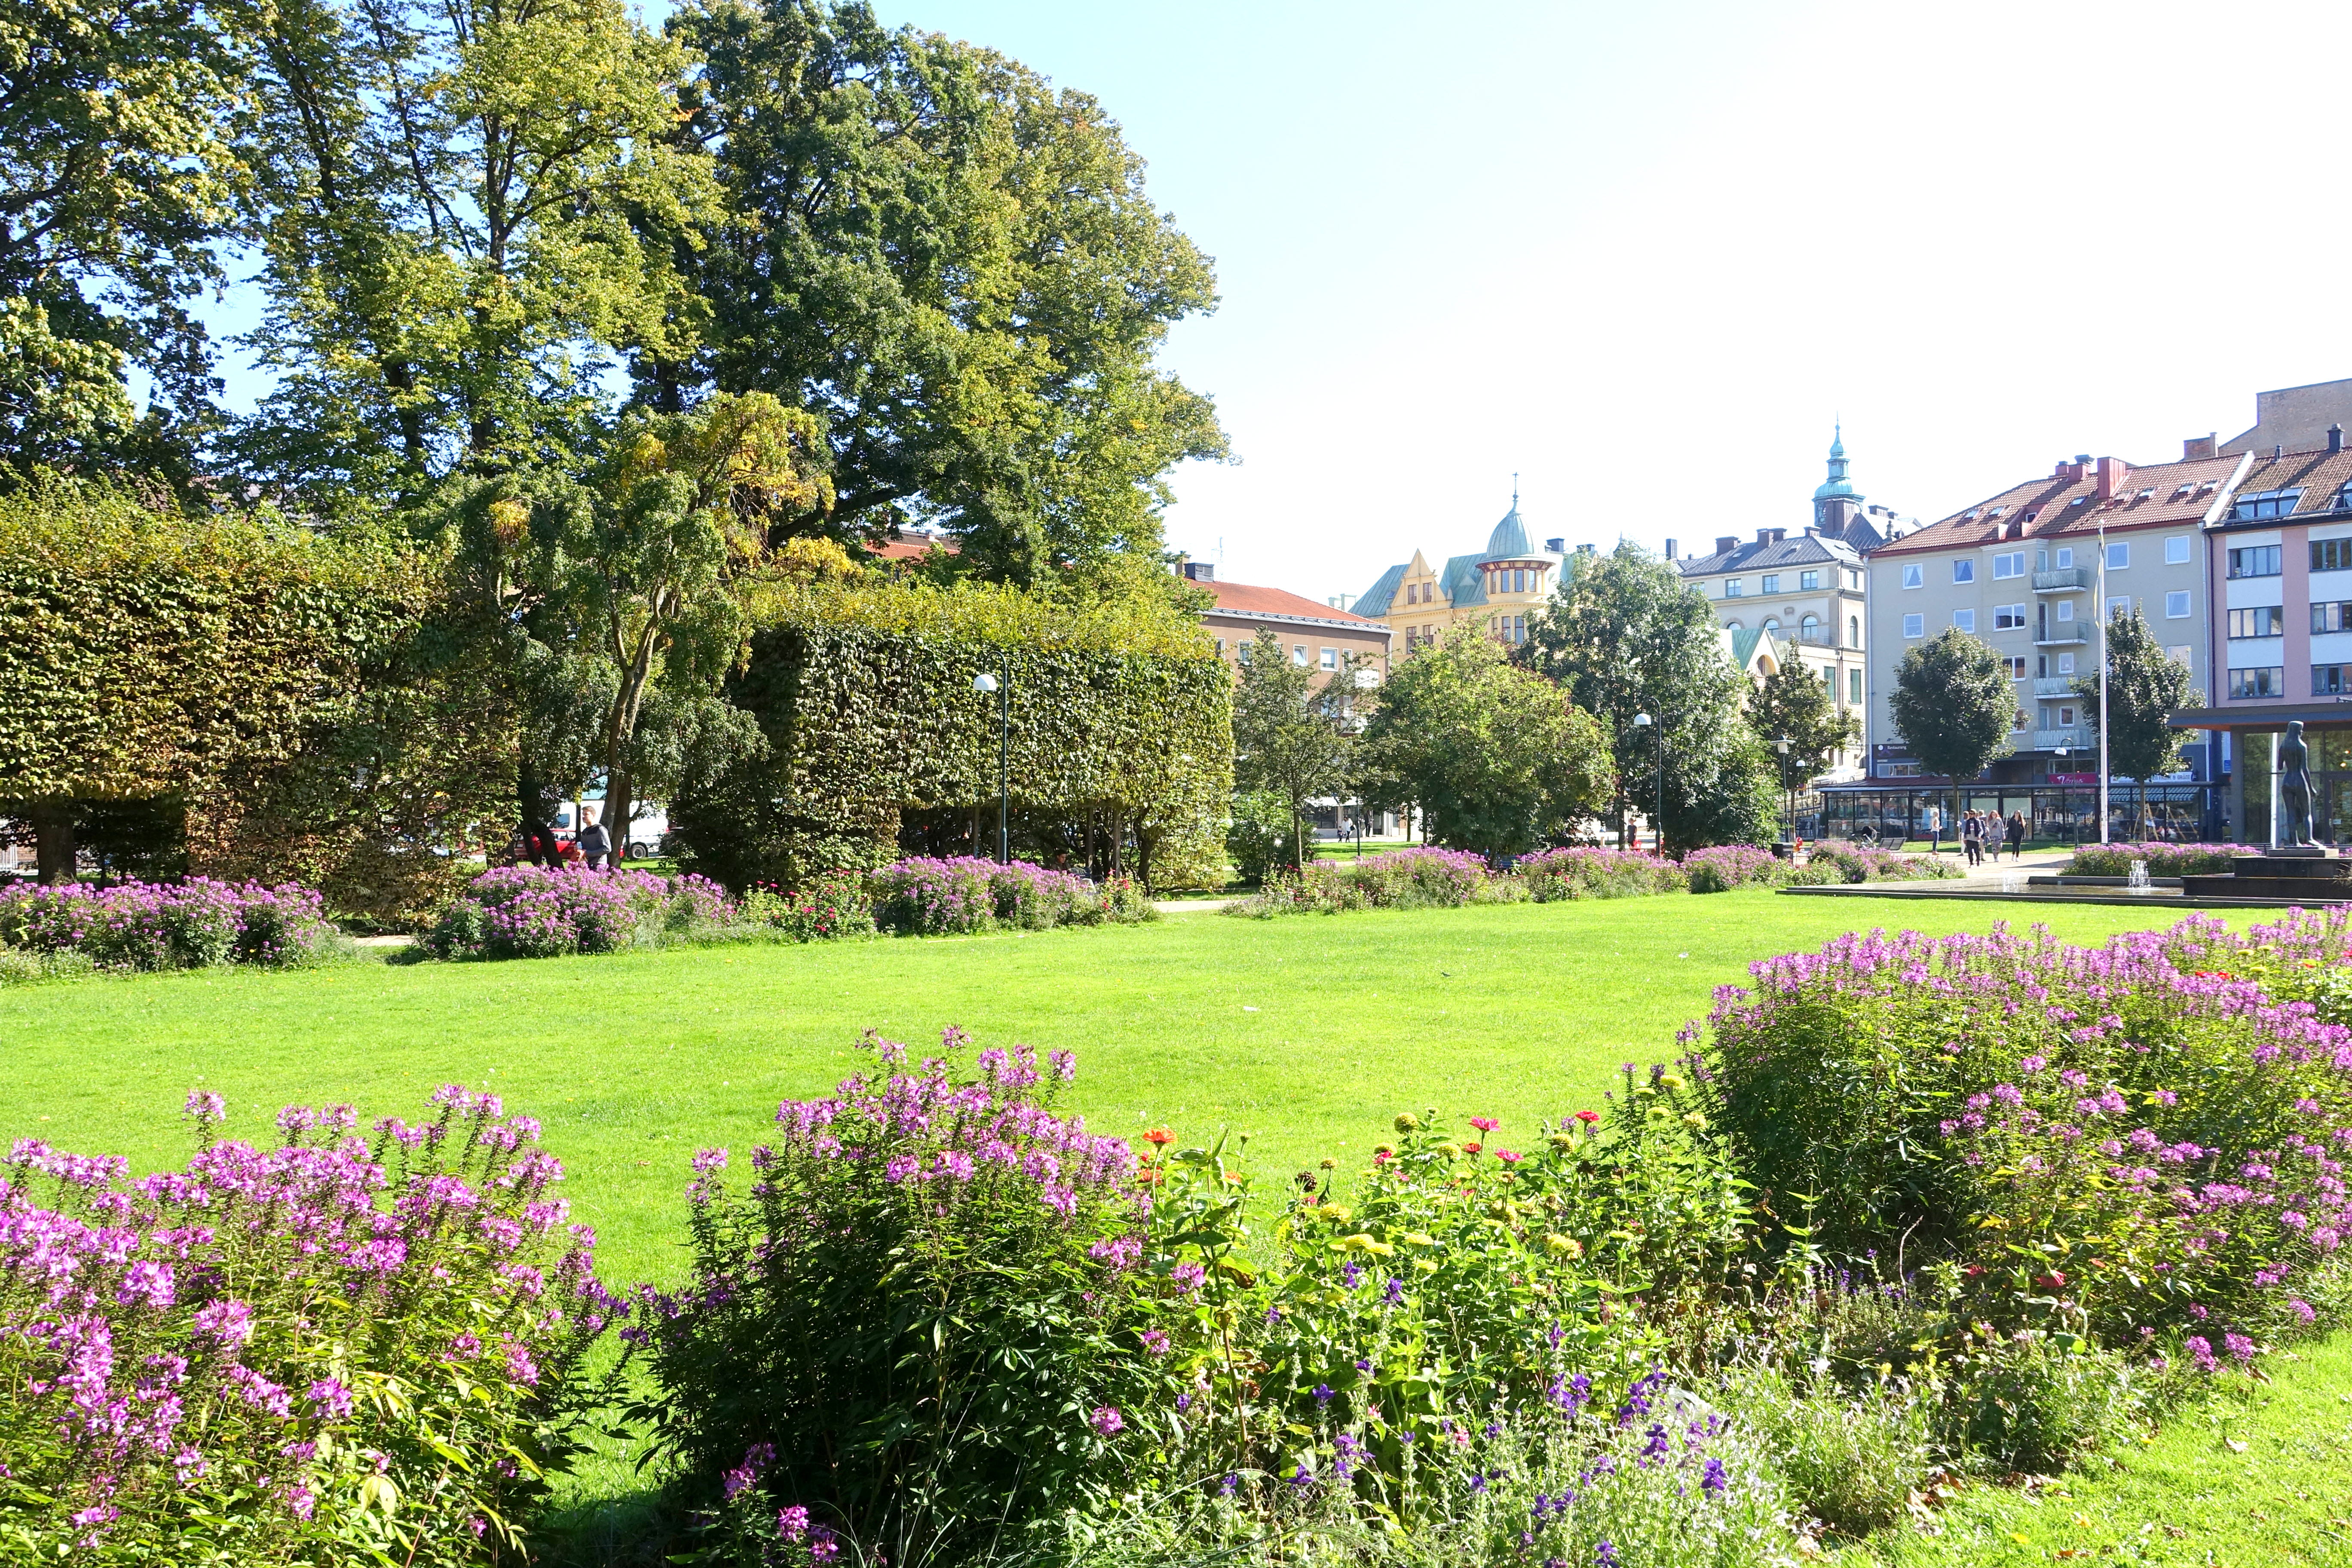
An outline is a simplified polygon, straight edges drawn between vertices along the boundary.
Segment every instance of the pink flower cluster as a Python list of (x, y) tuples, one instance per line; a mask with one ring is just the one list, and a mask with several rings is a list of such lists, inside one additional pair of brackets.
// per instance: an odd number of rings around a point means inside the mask
[(739, 917), (736, 906), (719, 885), (698, 876), (660, 877), (641, 870), (522, 865), (494, 868), (476, 879), (464, 896), (441, 917), (427, 944), (439, 957), (542, 957), (620, 951), (666, 932), (698, 931), (731, 923)]
[(42, 953), (82, 953), (103, 968), (148, 971), (201, 967), (233, 962), (272, 966), (309, 963), (323, 952), (333, 935), (317, 891), (291, 885), (271, 888), (193, 877), (175, 883), (125, 882), (105, 889), (79, 884), (0, 889), (0, 941)]
[(1528, 884), (1532, 898), (1538, 902), (1581, 898), (1607, 898), (1644, 895), (1682, 889), (1686, 884), (1685, 873), (1675, 861), (1643, 852), (1596, 847), (1573, 847), (1544, 850), (1520, 858), (1515, 870)]

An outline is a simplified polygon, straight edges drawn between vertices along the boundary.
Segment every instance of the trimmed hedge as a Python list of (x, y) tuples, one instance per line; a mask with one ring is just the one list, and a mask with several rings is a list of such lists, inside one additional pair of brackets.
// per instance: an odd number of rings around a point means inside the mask
[(877, 868), (898, 858), (902, 813), (992, 806), (999, 790), (999, 698), (972, 689), (977, 674), (1009, 675), (1009, 771), (1014, 812), (1024, 818), (1097, 823), (1118, 842), (1132, 832), (1138, 847), (1133, 869), (1154, 886), (1197, 884), (1222, 877), (1223, 814), (1231, 798), (1231, 676), (1197, 625), (1140, 605), (1066, 605), (1047, 596), (987, 586), (768, 585), (749, 595), (757, 631), (728, 696), (761, 724), (769, 752), (685, 789), (670, 811), (688, 864), (736, 889), (768, 881), (792, 887), (821, 870)]
[(2063, 874), (2073, 876), (2128, 876), (2132, 861), (2145, 861), (2150, 878), (2231, 873), (2237, 857), (2261, 853), (2258, 847), (2221, 844), (2147, 842), (2084, 846), (2077, 849)]

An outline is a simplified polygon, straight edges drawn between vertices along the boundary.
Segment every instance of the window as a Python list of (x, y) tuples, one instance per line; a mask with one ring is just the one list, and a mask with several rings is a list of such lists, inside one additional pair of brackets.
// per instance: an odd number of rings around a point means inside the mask
[(2129, 564), (2129, 546), (2127, 542), (2111, 542), (2106, 546), (2105, 558), (2106, 568), (2111, 571), (2127, 568)]
[(1819, 570), (1810, 570), (1800, 573), (1801, 591), (1817, 591), (1821, 585)]
[(2313, 540), (2310, 543), (2310, 570), (2316, 572), (2324, 571), (2352, 570), (2352, 539)]
[(2311, 607), (2311, 630), (2315, 633), (2327, 633), (2352, 630), (2352, 604), (2338, 602), (2315, 603)]
[(2062, 653), (2058, 658), (2058, 672), (2061, 676), (2074, 674), (2075, 659), (2072, 653)]
[(2183, 618), (2190, 616), (2190, 594), (2186, 591), (2173, 591), (2166, 593), (2165, 601), (2165, 613), (2168, 618)]
[(1827, 697), (1833, 702), (1836, 698), (1836, 671), (1832, 668), (1824, 668), (1822, 672)]
[(2015, 710), (2012, 727), (2014, 731), (2021, 731), (2027, 729), (2030, 723), (2030, 715), (2026, 710), (2020, 708)]
[(2063, 706), (2058, 710), (2061, 727), (2071, 726), (2075, 722), (2075, 710), (2070, 706)]
[(1222, 657), (1226, 649), (1225, 640), (1221, 637), (1214, 639), (1216, 651)]
[(2189, 645), (2174, 645), (2166, 649), (2167, 657), (2174, 662), (2185, 668), (2192, 668), (2192, 647)]
[(2234, 668), (2229, 671), (2229, 695), (2231, 700), (2273, 698), (2284, 696), (2284, 667), (2269, 667), (2240, 669)]
[(1993, 578), (1998, 579), (2020, 577), (2023, 575), (2025, 556), (2022, 551), (1997, 553), (1993, 558)]
[(1860, 592), (1864, 591), (1864, 574), (1859, 569), (1850, 569), (1846, 572), (1847, 586), (1852, 591)]
[(2111, 620), (2128, 616), (2133, 611), (2133, 601), (2128, 597), (2112, 597), (2107, 602), (2107, 616)]
[(2229, 613), (2227, 635), (2231, 638), (2280, 637), (2284, 632), (2284, 610), (2282, 606), (2260, 606), (2252, 608), (2232, 609)]
[(1848, 670), (1849, 702), (1858, 704), (1864, 700), (1863, 682), (1864, 679), (1864, 671), (1858, 668)]
[(2004, 656), (2002, 662), (2010, 678), (2013, 679), (2024, 679), (2026, 672), (2026, 658), (2022, 656)]
[(1735, 631), (1744, 630), (1744, 625), (1740, 620), (1735, 619), (1726, 623), (1725, 629)]
[(1726, 579), (1724, 586), (1724, 597), (1728, 598), (1743, 597), (1743, 579)]
[(1778, 633), (1781, 628), (1781, 622), (1778, 616), (1767, 616), (1762, 625), (1762, 629), (1769, 633)]
[(1862, 646), (1858, 616), (1849, 616), (1847, 646), (1857, 649)]
[(2074, 565), (2074, 552), (2072, 547), (2061, 547), (2056, 551), (2055, 564), (2058, 569), (2068, 569)]
[(1305, 667), (1308, 661), (1307, 647), (1304, 645), (1294, 645), (1292, 650), (1292, 660), (1295, 665)]
[(2036, 571), (2042, 571), (2049, 569), (2049, 552), (2045, 549), (2038, 549), (2035, 555)]
[(1420, 584), (1407, 584), (1404, 603), (1409, 605), (1419, 602), (1419, 591)]
[(1924, 635), (1924, 616), (1920, 614), (1908, 614), (1903, 616), (1903, 636), (1906, 638), (1918, 638)]
[(2061, 622), (2070, 622), (2074, 619), (2074, 605), (2072, 600), (2062, 600), (2057, 603), (2054, 613), (2054, 618)]
[(2300, 489), (2284, 489), (2241, 495), (2234, 500), (2230, 515), (2231, 521), (2259, 521), (2286, 516), (2294, 510), (2303, 492)]
[(1976, 630), (1976, 612), (1972, 609), (1959, 609), (1953, 612), (1952, 625), (1955, 628), (1964, 632), (1972, 633)]
[(1921, 588), (1924, 584), (1924, 566), (1915, 563), (1903, 565), (1901, 585), (1906, 590)]
[(2011, 630), (2021, 628), (2026, 625), (2026, 606), (2022, 604), (1995, 606), (1993, 626), (1995, 630)]
[(1952, 581), (1956, 584), (1966, 584), (1975, 581), (1975, 563), (1973, 560), (1962, 559), (1952, 562)]
[(2282, 547), (2277, 544), (2231, 549), (2228, 552), (2228, 576), (2231, 579), (2279, 575), (2282, 570)]
[(1766, 574), (1760, 578), (1760, 593), (1767, 597), (1780, 594), (1780, 579), (1779, 574)]
[(1319, 648), (1319, 668), (1325, 671), (1336, 670), (1338, 667), (1338, 649), (1328, 647)]
[(2190, 559), (2190, 540), (2186, 536), (2174, 536), (2165, 540), (2165, 560), (2168, 564), (2187, 564)]
[(2346, 681), (2347, 666), (2341, 664), (2311, 667), (2312, 682), (2311, 692), (2313, 696), (2341, 695), (2352, 690)]

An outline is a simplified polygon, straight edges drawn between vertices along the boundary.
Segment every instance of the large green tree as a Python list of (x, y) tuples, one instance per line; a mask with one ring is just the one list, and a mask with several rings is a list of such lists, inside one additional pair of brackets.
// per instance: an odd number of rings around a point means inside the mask
[(1280, 638), (1271, 629), (1261, 627), (1247, 649), (1234, 698), (1232, 723), (1235, 753), (1234, 774), (1237, 789), (1279, 797), (1288, 820), (1286, 858), (1294, 868), (1302, 863), (1303, 817), (1312, 799), (1343, 790), (1349, 763), (1350, 738), (1342, 709), (1314, 688), (1315, 670), (1290, 658)]
[[(90, 473), (129, 467), (185, 476), (188, 449), (212, 416), (208, 341), (185, 303), (225, 278), (221, 248), (244, 228), (247, 169), (237, 141), (248, 38), (247, 12), (198, 0), (0, 0), (0, 461), (21, 480), (39, 466)], [(134, 366), (148, 375), (155, 398), (142, 414), (131, 402), (126, 376)]]
[(1802, 790), (1826, 768), (1837, 752), (1858, 742), (1861, 727), (1852, 713), (1836, 708), (1823, 681), (1792, 657), (1759, 683), (1745, 709), (1749, 725), (1769, 757), (1778, 784), (1783, 794)]
[[(1514, 653), (1518, 661), (1563, 683), (1579, 707), (1594, 716), (1610, 743), (1616, 782), (1612, 823), (1622, 831), (1631, 807), (1656, 815), (1663, 787), (1665, 839), (1675, 847), (1754, 839), (1765, 833), (1770, 796), (1758, 796), (1759, 758), (1740, 713), (1749, 683), (1724, 655), (1713, 612), (1671, 565), (1626, 542), (1607, 557), (1579, 557)], [(1633, 722), (1641, 713), (1651, 716), (1650, 726)]]
[(2182, 768), (2181, 731), (2170, 726), (2172, 713), (2200, 702), (2188, 666), (2170, 658), (2140, 611), (2136, 606), (2127, 614), (2112, 616), (2104, 627), (2108, 676), (2104, 706), (2097, 668), (2077, 676), (2071, 688), (2084, 706), (2093, 732), (2106, 730), (2108, 764), (2113, 772), (2134, 779), (2144, 811), (2147, 779)]
[(257, 153), (270, 215), (263, 236), (265, 316), (245, 341), (276, 385), (235, 436), (234, 447), (253, 473), (299, 493), (313, 513), (354, 515), (421, 497), (446, 475), (576, 466), (600, 438), (612, 399), (601, 378), (626, 353), (682, 354), (698, 316), (672, 247), (645, 242), (647, 223), (689, 236), (716, 203), (708, 156), (678, 138), (685, 51), (643, 27), (619, 0), (285, 0), (262, 14)]
[(983, 48), (879, 25), (863, 0), (693, 0), (671, 18), (671, 34), (701, 52), (691, 128), (715, 155), (726, 214), (696, 235), (650, 226), (708, 300), (709, 321), (698, 352), (636, 354), (643, 394), (657, 407), (682, 407), (699, 387), (769, 392), (823, 418), (839, 530), (879, 531), (901, 518), (937, 521), (961, 541), (966, 568), (1026, 584), (1055, 564), (1158, 546), (1167, 471), (1181, 458), (1222, 456), (1225, 444), (1208, 402), (1153, 363), (1171, 322), (1214, 306), (1210, 263), (1147, 198), (1142, 164), (1097, 103)]
[(1422, 808), (1430, 838), (1447, 847), (1488, 854), (1515, 854), (1564, 840), (1600, 812), (1609, 796), (1612, 773), (1604, 731), (1558, 683), (1512, 664), (1501, 646), (1477, 626), (1465, 625), (1396, 665), (1378, 695), (1362, 740), (1369, 757), (1367, 795)]
[(2007, 751), (2016, 709), (2015, 693), (2002, 658), (1982, 640), (1956, 628), (1949, 628), (1907, 650), (1898, 667), (1889, 706), (1896, 730), (1926, 773), (1950, 777), (1954, 785), (1952, 820), (1959, 820), (1959, 789), (1977, 777), (1992, 759)]

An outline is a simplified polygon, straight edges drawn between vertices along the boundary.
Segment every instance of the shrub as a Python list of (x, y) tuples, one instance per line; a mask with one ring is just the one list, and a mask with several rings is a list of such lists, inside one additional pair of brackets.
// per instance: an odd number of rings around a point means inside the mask
[(1956, 1390), (1943, 1415), (1948, 1445), (1972, 1454), (1995, 1473), (2052, 1473), (2125, 1440), (2141, 1423), (2146, 1405), (2133, 1371), (2119, 1355), (2075, 1341), (2062, 1342), (2045, 1331), (2025, 1330), (2011, 1335), (1976, 1336), (1955, 1363)]
[(546, 1489), (541, 1476), (576, 1450), (580, 1416), (599, 1397), (581, 1371), (607, 1316), (584, 1227), (564, 1228), (558, 1162), (536, 1146), (537, 1124), (502, 1115), (498, 1099), (452, 1086), (436, 1093), (434, 1119), (415, 1128), (388, 1119), (370, 1147), (348, 1107), (286, 1109), (278, 1148), (214, 1140), (222, 1101), (203, 1090), (188, 1098), (203, 1147), (186, 1167), (125, 1184), (126, 1159), (73, 1155), (20, 1140), (0, 1175), (0, 1446), (8, 1458), (0, 1497), (0, 1556), (119, 1563), (392, 1562), (452, 1565), (517, 1549)]
[(2257, 852), (2243, 845), (2150, 842), (2079, 846), (2064, 869), (2063, 875), (2127, 877), (2133, 860), (2144, 862), (2150, 877), (2178, 878), (2182, 876), (2231, 873), (2236, 858)]
[(1024, 862), (1015, 861), (995, 867), (990, 875), (994, 918), (1000, 925), (1020, 930), (1046, 930), (1073, 921), (1082, 905), (1097, 907), (1092, 889), (1082, 878)]
[(642, 1331), (665, 1393), (638, 1410), (719, 1507), (706, 1549), (715, 1561), (760, 1561), (753, 1542), (774, 1542), (779, 1508), (812, 1510), (817, 1522), (909, 1562), (1027, 1526), (1066, 1504), (1097, 1500), (1129, 1473), (1150, 1413), (1171, 1409), (1180, 1390), (1148, 1331), (1169, 1283), (1141, 1271), (1146, 1199), (1129, 1145), (1056, 1113), (1056, 1095), (1076, 1068), (1064, 1052), (1043, 1073), (1028, 1049), (981, 1051), (974, 1077), (957, 1071), (963, 1038), (950, 1029), (942, 1058), (908, 1070), (904, 1047), (869, 1038), (886, 1076), (847, 1079), (834, 1098), (780, 1106), (778, 1143), (753, 1152), (748, 1189), (728, 1183), (726, 1151), (698, 1154), (692, 1202), (693, 1280), (673, 1298), (655, 1295)]
[(698, 940), (726, 935), (740, 928), (740, 911), (718, 885), (695, 875), (664, 878), (642, 871), (522, 864), (491, 868), (475, 879), (463, 897), (446, 909), (425, 940), (427, 952), (441, 959), (506, 959), (604, 953), (670, 940)]
[(1332, 863), (1310, 862), (1296, 873), (1281, 869), (1270, 874), (1256, 892), (1225, 906), (1223, 913), (1240, 918), (1268, 919), (1286, 914), (1310, 913), (1334, 914), (1368, 907), (1362, 885)]
[(1682, 865), (1693, 893), (1714, 893), (1750, 885), (1769, 885), (1783, 880), (1787, 866), (1769, 851), (1748, 845), (1723, 845), (1696, 850), (1683, 857)]
[(1834, 868), (1847, 883), (1883, 880), (1952, 879), (1966, 876), (1961, 868), (1936, 856), (1905, 856), (1870, 845), (1840, 840), (1822, 840), (1810, 847), (1808, 852), (1811, 868)]
[(1829, 1529), (1855, 1537), (1902, 1520), (1913, 1492), (1925, 1485), (1935, 1460), (1938, 1408), (1935, 1400), (1899, 1379), (1875, 1380), (1853, 1394), (1824, 1380), (1801, 1390), (1777, 1367), (1735, 1368), (1724, 1390), (1725, 1407), (1770, 1457), (1770, 1464), (1787, 1484), (1792, 1500)]
[(1515, 870), (1538, 903), (1580, 898), (1615, 898), (1681, 890), (1688, 885), (1685, 874), (1674, 861), (1640, 852), (1602, 847), (1580, 847), (1544, 850), (1520, 858)]
[(1291, 859), (1289, 838), (1294, 825), (1286, 798), (1271, 792), (1243, 792), (1234, 797), (1225, 843), (1237, 879), (1244, 883), (1261, 883)]
[(137, 971), (207, 967), (231, 962), (274, 967), (299, 966), (317, 962), (331, 952), (339, 935), (324, 917), (318, 893), (293, 886), (268, 888), (193, 878), (171, 884), (128, 882), (106, 889), (79, 885), (14, 888), (0, 893), (0, 942), (48, 955), (78, 954), (98, 968)]
[(915, 935), (966, 934), (992, 928), (997, 901), (993, 882), (998, 868), (994, 861), (976, 857), (905, 858), (872, 875), (876, 920), (883, 930)]
[(1479, 900), (1492, 881), (1485, 858), (1475, 854), (1433, 847), (1416, 847), (1371, 857), (1349, 867), (1341, 873), (1352, 878), (1366, 905), (1376, 908), (1456, 908)]
[(2117, 1342), (2137, 1330), (2223, 1316), (2283, 1326), (2311, 1304), (2304, 1282), (2330, 1288), (2351, 1218), (2336, 1155), (2352, 1144), (2352, 1036), (2303, 1001), (2280, 1000), (2231, 970), (2241, 963), (2318, 971), (2296, 953), (2343, 931), (2342, 915), (2231, 935), (2218, 921), (2194, 917), (2166, 933), (2131, 932), (2093, 951), (1997, 928), (1990, 937), (1846, 936), (1812, 953), (1752, 964), (1755, 988), (1721, 993), (1701, 1100), (1739, 1147), (1745, 1171), (1780, 1204), (1808, 1203), (1813, 1239), (1851, 1255), (1897, 1241), (1954, 1249), (1979, 1314), (2000, 1323), (2067, 1324)]
[(856, 875), (839, 871), (817, 875), (793, 890), (764, 883), (747, 892), (741, 902), (741, 916), (747, 922), (776, 928), (796, 942), (874, 934), (876, 928), (874, 907)]

